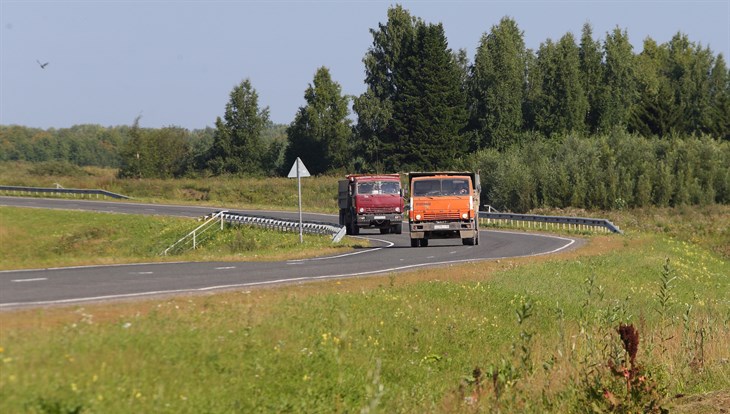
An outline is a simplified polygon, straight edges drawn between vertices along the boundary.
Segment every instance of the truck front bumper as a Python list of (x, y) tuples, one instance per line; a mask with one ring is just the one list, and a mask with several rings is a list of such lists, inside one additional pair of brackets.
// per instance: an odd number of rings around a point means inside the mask
[(357, 223), (359, 227), (380, 226), (390, 224), (396, 224), (401, 223), (403, 218), (402, 214), (398, 213), (391, 213), (387, 214), (357, 214)]
[(409, 222), (409, 228), (412, 239), (429, 238), (467, 238), (474, 237), (476, 229), (474, 221), (459, 221), (457, 222)]

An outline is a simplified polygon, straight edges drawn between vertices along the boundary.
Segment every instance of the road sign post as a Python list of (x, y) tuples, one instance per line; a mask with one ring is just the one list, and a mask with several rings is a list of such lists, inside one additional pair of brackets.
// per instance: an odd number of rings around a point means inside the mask
[(298, 188), (299, 219), (299, 235), (300, 243), (303, 243), (303, 232), (302, 209), (301, 182), (301, 177), (309, 177), (310, 174), (299, 157), (298, 156), (295, 162), (294, 162), (288, 175), (288, 178), (297, 178)]

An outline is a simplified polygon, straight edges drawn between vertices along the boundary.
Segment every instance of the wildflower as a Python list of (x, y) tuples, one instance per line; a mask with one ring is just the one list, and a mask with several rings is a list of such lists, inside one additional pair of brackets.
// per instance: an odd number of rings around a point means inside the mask
[(612, 405), (610, 406), (616, 406), (618, 402), (614, 394), (608, 390), (606, 390), (604, 389), (603, 397)]

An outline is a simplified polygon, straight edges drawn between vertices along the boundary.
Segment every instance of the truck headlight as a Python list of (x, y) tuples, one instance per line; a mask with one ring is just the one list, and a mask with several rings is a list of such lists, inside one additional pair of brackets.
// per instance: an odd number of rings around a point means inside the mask
[(401, 212), (400, 207), (396, 207), (395, 210), (396, 212), (400, 212), (400, 210)]
[(416, 220), (421, 220), (421, 216), (420, 214), (416, 214)]
[(462, 213), (462, 218), (464, 219), (468, 219), (468, 213)]
[(362, 206), (360, 209), (359, 207), (359, 212), (362, 213), (364, 213), (365, 210)]

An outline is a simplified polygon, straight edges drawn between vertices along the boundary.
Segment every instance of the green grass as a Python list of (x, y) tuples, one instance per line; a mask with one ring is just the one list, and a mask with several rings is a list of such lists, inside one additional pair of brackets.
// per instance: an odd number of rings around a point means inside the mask
[[(616, 394), (623, 405), (612, 411), (627, 412), (651, 401), (682, 412), (673, 395), (730, 389), (730, 351), (726, 346), (730, 337), (730, 263), (707, 248), (664, 234), (633, 232), (625, 236), (612, 235), (591, 237), (583, 249), (555, 256), (473, 264), (383, 276), (139, 302), (0, 313), (0, 412), (358, 412), (585, 412), (593, 405), (608, 412), (608, 400), (601, 396), (604, 389)], [(640, 332), (639, 360), (643, 381), (656, 386), (635, 396), (622, 395), (626, 382), (612, 375), (606, 363), (622, 355), (616, 329), (620, 323), (633, 323)], [(662, 304), (657, 297), (662, 293), (668, 299)], [(669, 257), (669, 274), (662, 273)]]
[(304, 235), (304, 243), (300, 244), (298, 233), (283, 233), (250, 227), (227, 225), (222, 232), (217, 226), (200, 236), (200, 248), (169, 256), (160, 256), (162, 252), (202, 223), (192, 219), (156, 216), (148, 216), (4, 207), (0, 208), (0, 270), (81, 265), (183, 260), (194, 261), (217, 260), (239, 261), (264, 260), (279, 260), (337, 253), (351, 248), (363, 242), (347, 239), (334, 245), (329, 236)]

